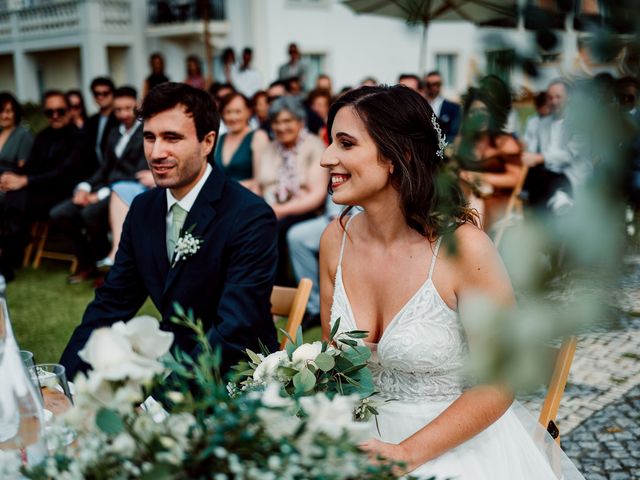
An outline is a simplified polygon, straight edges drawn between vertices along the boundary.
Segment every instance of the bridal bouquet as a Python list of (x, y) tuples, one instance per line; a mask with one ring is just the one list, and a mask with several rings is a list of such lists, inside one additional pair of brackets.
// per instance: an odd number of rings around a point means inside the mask
[[(76, 432), (76, 441), (70, 445), (58, 445), (43, 463), (34, 467), (22, 467), (20, 473), (27, 478), (40, 480), (103, 479), (109, 478), (128, 479), (389, 479), (393, 478), (393, 465), (384, 463), (372, 464), (356, 445), (365, 439), (366, 426), (353, 420), (352, 413), (360, 397), (352, 394), (358, 380), (365, 386), (370, 380), (361, 366), (366, 353), (355, 345), (341, 354), (326, 346), (317, 354), (301, 349), (295, 357), (301, 372), (305, 369), (317, 379), (316, 361), (329, 372), (348, 362), (356, 368), (349, 373), (341, 366), (344, 395), (330, 394), (331, 388), (298, 399), (281, 395), (281, 384), (268, 381), (261, 390), (251, 390), (230, 397), (219, 375), (220, 355), (207, 342), (202, 324), (180, 310), (180, 324), (191, 328), (199, 340), (202, 353), (196, 358), (177, 351), (175, 358), (166, 355), (172, 340), (171, 334), (160, 330), (156, 321), (147, 316), (94, 331), (81, 356), (93, 369), (88, 375), (76, 377), (75, 405), (58, 420)], [(310, 394), (311, 379), (304, 372), (293, 387)], [(158, 401), (140, 403), (151, 391)], [(339, 380), (325, 380), (323, 376), (319, 383), (326, 385)]]
[(281, 386), (283, 395), (295, 398), (322, 393), (331, 398), (337, 395), (355, 395), (359, 400), (354, 410), (354, 417), (358, 420), (367, 420), (378, 413), (371, 398), (375, 393), (371, 372), (366, 364), (371, 354), (370, 348), (360, 344), (355, 340), (367, 337), (367, 332), (358, 330), (338, 333), (340, 318), (332, 329), (328, 341), (316, 341), (312, 343), (304, 343), (300, 328), (294, 340), (285, 333), (289, 339), (284, 350), (270, 353), (263, 347), (260, 354), (247, 349), (248, 360), (241, 363), (233, 368), (238, 372), (236, 381), (228, 385), (230, 396), (236, 396), (249, 391), (261, 389), (275, 382)]

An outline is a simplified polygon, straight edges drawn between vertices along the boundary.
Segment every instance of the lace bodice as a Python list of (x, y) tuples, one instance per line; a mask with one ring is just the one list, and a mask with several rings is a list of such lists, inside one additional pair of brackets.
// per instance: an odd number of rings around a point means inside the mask
[[(406, 401), (439, 400), (452, 400), (461, 394), (467, 382), (462, 372), (467, 353), (467, 346), (463, 329), (456, 312), (449, 308), (439, 295), (432, 281), (432, 276), (441, 240), (437, 240), (427, 280), (410, 299), (389, 323), (377, 344), (368, 344), (372, 349), (372, 356), (369, 364), (377, 390), (382, 397)], [(335, 281), (331, 320), (332, 325), (340, 318), (339, 332), (359, 329), (343, 283), (342, 270), (342, 257), (345, 243), (343, 239)]]

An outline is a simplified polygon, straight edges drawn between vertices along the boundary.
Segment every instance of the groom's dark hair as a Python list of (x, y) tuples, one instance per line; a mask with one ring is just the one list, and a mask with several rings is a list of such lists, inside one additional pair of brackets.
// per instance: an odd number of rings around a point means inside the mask
[(208, 133), (212, 131), (216, 133), (216, 144), (220, 122), (220, 116), (214, 100), (209, 93), (186, 84), (174, 82), (166, 82), (154, 87), (144, 99), (141, 107), (138, 111), (138, 118), (143, 121), (148, 119), (160, 113), (173, 108), (178, 105), (184, 105), (187, 114), (193, 117), (198, 140), (201, 142)]

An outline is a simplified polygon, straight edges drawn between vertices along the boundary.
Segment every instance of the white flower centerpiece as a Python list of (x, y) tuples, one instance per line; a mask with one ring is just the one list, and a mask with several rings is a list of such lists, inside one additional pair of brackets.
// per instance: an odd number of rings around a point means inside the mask
[(300, 397), (322, 393), (331, 398), (337, 395), (354, 395), (359, 399), (354, 408), (354, 417), (359, 420), (368, 420), (373, 415), (377, 415), (376, 404), (372, 399), (376, 392), (367, 362), (371, 354), (370, 349), (356, 340), (366, 338), (367, 332), (358, 330), (338, 333), (340, 322), (339, 318), (332, 329), (328, 341), (318, 341), (304, 344), (300, 328), (295, 340), (290, 337), (284, 350), (270, 353), (263, 348), (263, 353), (256, 353), (247, 349), (248, 360), (234, 367), (238, 373), (236, 380), (228, 385), (230, 395), (237, 395), (247, 391), (263, 388), (274, 381), (281, 385), (283, 394), (294, 397)]
[[(176, 305), (179, 323), (192, 329), (200, 343), (201, 354), (195, 358), (176, 350), (175, 357), (167, 356), (174, 335), (160, 330), (156, 319), (142, 317), (94, 331), (80, 355), (93, 369), (86, 375), (76, 376), (76, 403), (60, 420), (77, 432), (77, 440), (71, 445), (59, 445), (42, 465), (21, 468), (20, 474), (27, 478), (41, 480), (101, 479), (106, 478), (133, 479), (301, 479), (392, 479), (394, 465), (382, 463), (372, 464), (356, 445), (366, 437), (366, 426), (353, 420), (352, 413), (359, 400), (359, 395), (330, 395), (319, 393), (298, 400), (282, 393), (281, 384), (267, 380), (281, 360), (277, 355), (263, 365), (264, 389), (250, 391), (230, 397), (218, 373), (221, 360), (220, 353), (208, 344), (202, 323), (193, 319)], [(338, 359), (324, 349), (313, 344), (298, 351), (296, 361), (302, 371), (323, 354)], [(158, 400), (145, 409), (140, 409), (140, 403), (151, 390)], [(158, 416), (158, 409), (167, 409), (168, 413)]]

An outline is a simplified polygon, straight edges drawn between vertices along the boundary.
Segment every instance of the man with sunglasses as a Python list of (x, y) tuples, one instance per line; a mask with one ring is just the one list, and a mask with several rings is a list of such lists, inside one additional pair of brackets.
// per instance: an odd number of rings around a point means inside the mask
[(459, 105), (453, 102), (448, 101), (441, 95), (442, 79), (439, 71), (431, 71), (425, 77), (425, 95), (427, 100), (435, 113), (443, 133), (446, 137), (447, 142), (451, 144), (458, 133), (461, 116), (461, 110)]
[(95, 102), (99, 109), (99, 111), (88, 119), (85, 128), (87, 136), (87, 141), (94, 147), (95, 157), (93, 160), (96, 166), (103, 164), (110, 131), (118, 126), (118, 122), (113, 112), (114, 104), (114, 93), (115, 87), (111, 79), (106, 77), (96, 77), (91, 83), (91, 89)]
[(85, 151), (84, 135), (71, 121), (68, 102), (63, 92), (52, 89), (43, 95), (43, 111), (49, 125), (35, 137), (33, 147), (22, 172), (6, 172), (0, 176), (0, 191), (8, 191), (26, 190), (26, 208), (29, 219), (42, 220), (48, 219), (49, 210), (56, 204), (70, 196), (78, 180), (88, 174), (86, 162), (82, 161)]

